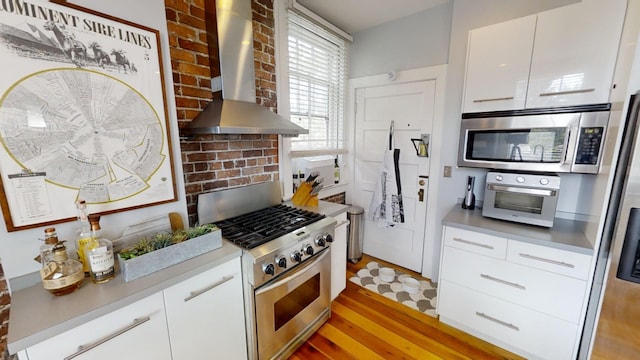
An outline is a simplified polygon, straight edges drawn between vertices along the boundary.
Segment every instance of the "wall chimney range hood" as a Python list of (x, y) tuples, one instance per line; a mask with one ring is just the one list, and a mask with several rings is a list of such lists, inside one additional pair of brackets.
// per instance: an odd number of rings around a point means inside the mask
[[(206, 8), (215, 4), (215, 10), (207, 8), (207, 28), (209, 47), (213, 48), (217, 44), (221, 75), (212, 79), (212, 92), (222, 91), (222, 99), (216, 98), (181, 131), (184, 135), (203, 134), (279, 134), (284, 136), (293, 137), (303, 134), (308, 134), (308, 130), (296, 125), (287, 119), (256, 103), (251, 0), (218, 0), (206, 2)], [(215, 61), (215, 55), (210, 53), (210, 61)]]

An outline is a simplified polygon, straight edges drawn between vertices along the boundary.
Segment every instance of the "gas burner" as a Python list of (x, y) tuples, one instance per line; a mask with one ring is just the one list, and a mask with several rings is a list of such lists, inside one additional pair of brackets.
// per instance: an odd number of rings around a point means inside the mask
[(317, 221), (325, 217), (324, 215), (280, 204), (255, 211), (215, 223), (222, 231), (223, 237), (237, 245), (245, 249), (251, 249)]

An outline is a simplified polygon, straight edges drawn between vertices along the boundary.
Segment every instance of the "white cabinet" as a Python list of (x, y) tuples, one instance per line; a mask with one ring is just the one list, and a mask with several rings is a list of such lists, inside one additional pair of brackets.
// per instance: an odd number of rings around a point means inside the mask
[(165, 303), (173, 360), (203, 359), (208, 358), (247, 359), (247, 352), (240, 258), (236, 258), (223, 264), (164, 290)]
[(344, 212), (335, 217), (337, 224), (335, 228), (334, 240), (331, 246), (331, 298), (332, 302), (345, 288), (346, 284), (347, 247), (347, 226), (349, 223), (346, 217), (346, 212)]
[(449, 226), (444, 226), (443, 242), (437, 311), (442, 321), (491, 342), (527, 357), (549, 359), (569, 359), (573, 357), (579, 333), (579, 324), (582, 316), (586, 290), (586, 278), (592, 258), (588, 255), (527, 243)]
[(26, 354), (29, 360), (39, 360), (62, 359), (110, 360), (114, 359), (123, 360), (152, 359), (156, 360), (171, 359), (171, 353), (162, 293), (157, 293), (104, 316), (48, 339), (26, 349)]
[(569, 5), (533, 15), (477, 29), (470, 31), (468, 49), (463, 112), (470, 112), (578, 105), (608, 102), (626, 7), (626, 1), (615, 1), (591, 0)]
[(527, 87), (536, 21), (536, 15), (533, 15), (469, 31), (464, 102), (464, 112), (476, 112), (500, 109), (511, 109), (524, 108), (527, 91)]

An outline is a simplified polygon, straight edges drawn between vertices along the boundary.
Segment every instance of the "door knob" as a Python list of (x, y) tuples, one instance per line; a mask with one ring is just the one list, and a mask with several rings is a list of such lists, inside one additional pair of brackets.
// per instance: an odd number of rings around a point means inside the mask
[(420, 181), (419, 179), (419, 184), (420, 186), (424, 186), (425, 185), (425, 181), (421, 179)]
[(419, 189), (418, 194), (418, 200), (419, 202), (423, 202), (424, 200), (424, 189)]

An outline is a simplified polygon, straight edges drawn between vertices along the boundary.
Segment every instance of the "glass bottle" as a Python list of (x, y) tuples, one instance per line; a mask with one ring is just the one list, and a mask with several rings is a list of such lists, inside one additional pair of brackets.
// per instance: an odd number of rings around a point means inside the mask
[(51, 261), (52, 257), (52, 253), (54, 246), (58, 243), (58, 239), (56, 231), (54, 227), (44, 229), (44, 234), (45, 232), (44, 244), (40, 246), (39, 256), (34, 259), (42, 264), (42, 267), (45, 267), (49, 261)]
[(89, 270), (91, 281), (94, 283), (103, 283), (112, 279), (115, 275), (113, 247), (111, 241), (102, 237), (100, 233), (100, 229), (99, 221), (101, 216), (93, 214), (88, 216), (91, 227), (91, 238), (85, 249), (85, 258), (89, 264)]
[(81, 286), (84, 279), (84, 274), (82, 270), (82, 265), (79, 261), (69, 258), (67, 250), (63, 243), (60, 241), (52, 248), (50, 259), (40, 271), (43, 287), (55, 296), (62, 296), (74, 292)]
[(338, 158), (335, 158), (334, 161), (334, 183), (337, 184), (340, 182), (340, 168), (338, 162)]
[(89, 264), (85, 258), (85, 250), (87, 245), (91, 239), (91, 230), (87, 210), (86, 203), (84, 200), (80, 200), (76, 203), (77, 211), (77, 225), (75, 233), (76, 250), (78, 258), (83, 265), (83, 271), (87, 277), (89, 274)]

